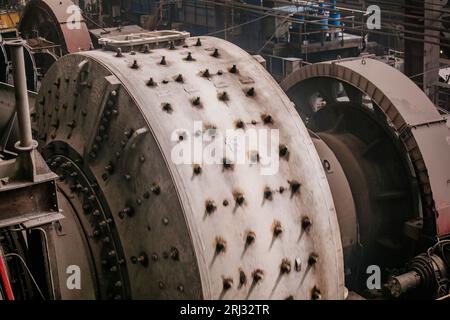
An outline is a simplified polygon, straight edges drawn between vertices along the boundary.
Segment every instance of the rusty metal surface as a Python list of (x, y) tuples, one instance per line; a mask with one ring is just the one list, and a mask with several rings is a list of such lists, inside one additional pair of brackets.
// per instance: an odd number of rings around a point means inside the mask
[[(82, 50), (91, 50), (92, 44), (88, 29), (83, 17), (74, 15), (74, 3), (70, 0), (53, 1), (51, 0), (35, 0), (29, 2), (24, 9), (21, 20), (19, 25), (19, 29), (23, 36), (28, 37), (32, 36), (33, 28), (40, 32), (40, 36), (45, 37), (45, 33), (49, 31), (48, 26), (49, 24), (53, 25), (54, 29), (58, 34), (57, 39), (46, 39), (62, 46), (65, 52), (63, 53), (73, 53)], [(72, 25), (68, 25), (72, 23), (79, 23), (80, 27), (75, 29)], [(40, 29), (40, 26), (44, 26), (45, 22), (45, 29)]]
[(421, 90), (403, 74), (381, 62), (371, 59), (358, 58), (321, 63), (303, 68), (285, 79), (281, 86), (286, 91), (305, 79), (316, 78), (334, 78), (349, 84), (366, 94), (382, 109), (391, 125), (400, 136), (413, 162), (421, 187), (422, 198), (425, 214), (429, 216), (435, 216), (435, 228), (439, 236), (450, 235), (450, 144), (449, 140), (450, 132), (445, 120), (439, 113), (436, 108)]
[[(288, 98), (259, 63), (238, 47), (217, 38), (202, 37), (200, 46), (193, 37), (186, 41), (187, 47), (153, 49), (148, 53), (132, 53), (117, 57), (115, 52), (95, 51), (66, 56), (51, 68), (44, 81), (36, 104), (37, 112), (35, 126), (43, 142), (42, 147), (54, 170), (65, 177), (63, 182), (83, 204), (98, 198), (103, 211), (111, 211), (112, 219), (107, 224), (117, 230), (123, 251), (113, 253), (112, 264), (117, 265), (122, 256), (129, 275), (130, 298), (281, 299), (292, 297), (298, 299), (343, 299), (344, 293), (343, 256), (338, 224), (331, 194), (322, 165), (307, 131)], [(222, 132), (233, 127), (240, 118), (247, 127), (280, 129), (280, 142), (289, 148), (289, 159), (280, 159), (280, 171), (272, 176), (261, 176), (260, 165), (236, 165), (229, 169), (222, 164), (204, 165), (198, 174), (191, 165), (175, 165), (171, 160), (171, 150), (181, 141), (171, 141), (171, 134), (183, 129), (194, 136), (193, 121), (197, 120)], [(96, 185), (92, 199), (83, 190), (83, 183), (57, 156), (68, 158), (84, 173), (90, 172), (89, 184)], [(103, 231), (104, 216), (90, 218), (91, 228)], [(272, 115), (273, 123), (265, 125), (261, 119), (263, 113)], [(301, 182), (301, 190), (292, 190), (289, 182)], [(239, 206), (236, 201), (237, 192), (246, 199)], [(192, 105), (196, 96), (201, 98), (201, 108)], [(289, 272), (281, 271), (283, 263), (289, 262)], [(251, 232), (255, 235), (254, 241), (245, 246)], [(225, 101), (218, 98), (224, 90), (229, 99)], [(308, 227), (304, 222), (308, 217), (312, 224)], [(202, 76), (207, 68), (211, 77)], [(147, 85), (151, 76), (155, 86)], [(185, 60), (191, 51), (193, 60)], [(254, 95), (245, 95), (252, 87)], [(238, 72), (230, 72), (235, 64)], [(183, 81), (175, 81), (181, 73)], [(215, 48), (220, 55), (213, 55)], [(163, 56), (166, 63), (160, 64)]]

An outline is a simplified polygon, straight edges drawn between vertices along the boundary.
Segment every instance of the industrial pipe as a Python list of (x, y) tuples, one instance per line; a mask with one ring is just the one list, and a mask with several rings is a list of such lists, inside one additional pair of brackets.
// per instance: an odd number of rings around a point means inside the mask
[(31, 150), (33, 147), (33, 143), (31, 125), (28, 96), (26, 76), (23, 46), (25, 41), (21, 39), (15, 39), (6, 43), (11, 49), (14, 81), (16, 105), (18, 120), (19, 134), (20, 142), (18, 145), (19, 149), (24, 150)]

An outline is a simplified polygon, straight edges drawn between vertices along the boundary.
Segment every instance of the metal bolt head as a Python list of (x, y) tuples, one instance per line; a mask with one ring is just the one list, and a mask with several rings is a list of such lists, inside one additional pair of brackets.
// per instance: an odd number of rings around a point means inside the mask
[(262, 279), (263, 281), (264, 274), (263, 270), (259, 269), (255, 269), (257, 270), (253, 271), (252, 275), (253, 281), (255, 284), (261, 281)]
[(180, 73), (176, 78), (175, 81), (179, 83), (183, 83), (184, 81), (183, 77)]
[(200, 38), (197, 38), (197, 41), (195, 45), (195, 46), (199, 47), (197, 46), (202, 46), (202, 43)]
[(227, 92), (225, 91), (219, 94), (219, 100), (222, 101), (227, 101), (229, 100), (229, 96)]
[(173, 112), (173, 109), (170, 103), (163, 103), (162, 106), (163, 111), (164, 111), (170, 114), (171, 113)]
[(165, 65), (168, 63), (166, 61), (166, 57), (164, 56), (162, 56), (160, 63), (160, 65)]
[(219, 237), (217, 237), (216, 240), (215, 250), (216, 254), (224, 253), (226, 250), (226, 242), (223, 238)]
[(288, 154), (288, 149), (286, 145), (283, 144), (279, 146), (279, 156), (282, 157), (286, 157)]
[(179, 261), (179, 252), (177, 248), (173, 247), (172, 247), (170, 251), (170, 255), (171, 259), (175, 261)]
[(161, 187), (158, 185), (154, 184), (151, 188), (152, 193), (156, 195), (160, 195), (161, 193)]
[(233, 74), (236, 74), (238, 71), (237, 67), (238, 66), (234, 65), (230, 68), (229, 72)]
[(256, 239), (256, 235), (255, 232), (251, 231), (249, 231), (246, 236), (245, 242), (246, 246), (247, 247), (254, 243)]
[(192, 102), (194, 106), (199, 106), (201, 102), (200, 97), (196, 97)]
[(247, 281), (247, 277), (244, 271), (241, 269), (239, 272), (239, 285), (241, 286), (245, 285)]
[(311, 253), (308, 259), (308, 264), (309, 266), (313, 266), (318, 262), (318, 258), (319, 258), (317, 254), (313, 253)]
[(233, 279), (231, 278), (224, 278), (223, 281), (223, 290), (226, 291), (230, 289), (231, 289), (231, 288), (233, 284)]
[(291, 193), (294, 194), (299, 192), (301, 187), (301, 185), (298, 181), (292, 180), (293, 181), (288, 181), (288, 182), (290, 185)]
[(233, 170), (234, 168), (234, 164), (231, 162), (232, 161), (226, 158), (223, 158), (223, 168), (226, 170)]
[(245, 200), (245, 198), (243, 194), (241, 193), (236, 193), (235, 195), (236, 205), (238, 206), (242, 206), (244, 204)]
[(251, 88), (247, 90), (246, 95), (246, 96), (251, 97), (255, 96), (255, 91), (254, 87), (251, 87)]
[(296, 259), (295, 257), (295, 262), (294, 267), (296, 272), (300, 272), (302, 267), (301, 259), (298, 256)]
[(281, 236), (281, 235), (283, 231), (283, 229), (280, 221), (275, 221), (273, 227), (273, 236), (276, 238), (280, 236)]
[(264, 192), (264, 199), (268, 200), (272, 200), (273, 194), (272, 189), (271, 191), (270, 187), (265, 187)]
[(306, 231), (308, 231), (311, 227), (312, 223), (309, 217), (304, 217), (302, 220), (302, 229)]
[(200, 175), (202, 172), (202, 167), (200, 165), (196, 164), (195, 166), (194, 164), (193, 171), (194, 175)]
[(151, 77), (147, 83), (147, 86), (152, 87), (154, 87), (156, 84), (152, 77)]
[(214, 213), (217, 209), (217, 207), (214, 201), (212, 200), (207, 200), (205, 205), (206, 211), (209, 215), (210, 214)]
[(311, 299), (314, 300), (320, 300), (322, 297), (320, 289), (315, 286), (314, 287), (312, 290), (311, 295)]
[(274, 123), (273, 118), (270, 114), (262, 114), (261, 117), (262, 120), (265, 125), (270, 125)]
[(289, 259), (285, 258), (286, 259), (283, 259), (281, 264), (280, 267), (280, 273), (283, 274), (289, 274), (291, 270), (291, 261), (290, 263)]

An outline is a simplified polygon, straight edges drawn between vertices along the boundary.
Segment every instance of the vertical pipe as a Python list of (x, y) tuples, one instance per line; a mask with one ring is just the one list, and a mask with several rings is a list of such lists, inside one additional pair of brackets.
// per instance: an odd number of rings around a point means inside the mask
[(31, 123), (27, 87), (23, 47), (24, 41), (21, 39), (7, 42), (7, 44), (11, 49), (15, 91), (16, 109), (18, 117), (18, 121), (20, 144), (19, 143), (21, 149), (31, 149), (33, 145)]

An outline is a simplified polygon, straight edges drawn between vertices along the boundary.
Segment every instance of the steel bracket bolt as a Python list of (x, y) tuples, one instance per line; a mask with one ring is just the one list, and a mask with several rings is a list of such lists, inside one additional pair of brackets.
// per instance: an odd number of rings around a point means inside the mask
[(220, 56), (218, 49), (216, 48), (213, 53), (212, 56), (212, 57), (217, 58)]
[(286, 258), (284, 259), (283, 259), (281, 264), (280, 267), (280, 273), (283, 274), (289, 274), (291, 270), (291, 262)]
[(182, 293), (184, 292), (184, 286), (183, 285), (179, 285), (177, 288), (178, 291)]
[(170, 44), (169, 49), (171, 50), (175, 50), (176, 49), (175, 46), (174, 41), (171, 41)]
[(117, 48), (115, 57), (120, 57), (118, 58), (123, 57), (122, 51), (121, 48)]
[(261, 269), (256, 269), (258, 270), (253, 271), (252, 275), (253, 281), (255, 284), (261, 281), (262, 279), (263, 281), (264, 273)]
[(160, 63), (160, 65), (165, 65), (168, 63), (166, 61), (166, 57), (164, 56), (162, 56)]
[(223, 281), (223, 290), (226, 291), (230, 289), (231, 289), (232, 286), (234, 281), (233, 280), (232, 278), (224, 278)]
[(201, 42), (200, 38), (197, 38), (197, 42), (196, 42), (195, 46), (200, 47), (198, 46), (202, 46), (202, 42)]
[(206, 211), (209, 215), (210, 214), (214, 213), (217, 209), (217, 207), (213, 200), (207, 200), (206, 203), (205, 208), (206, 206)]
[(237, 67), (238, 66), (234, 65), (230, 68), (229, 72), (233, 74), (236, 74), (238, 71)]

